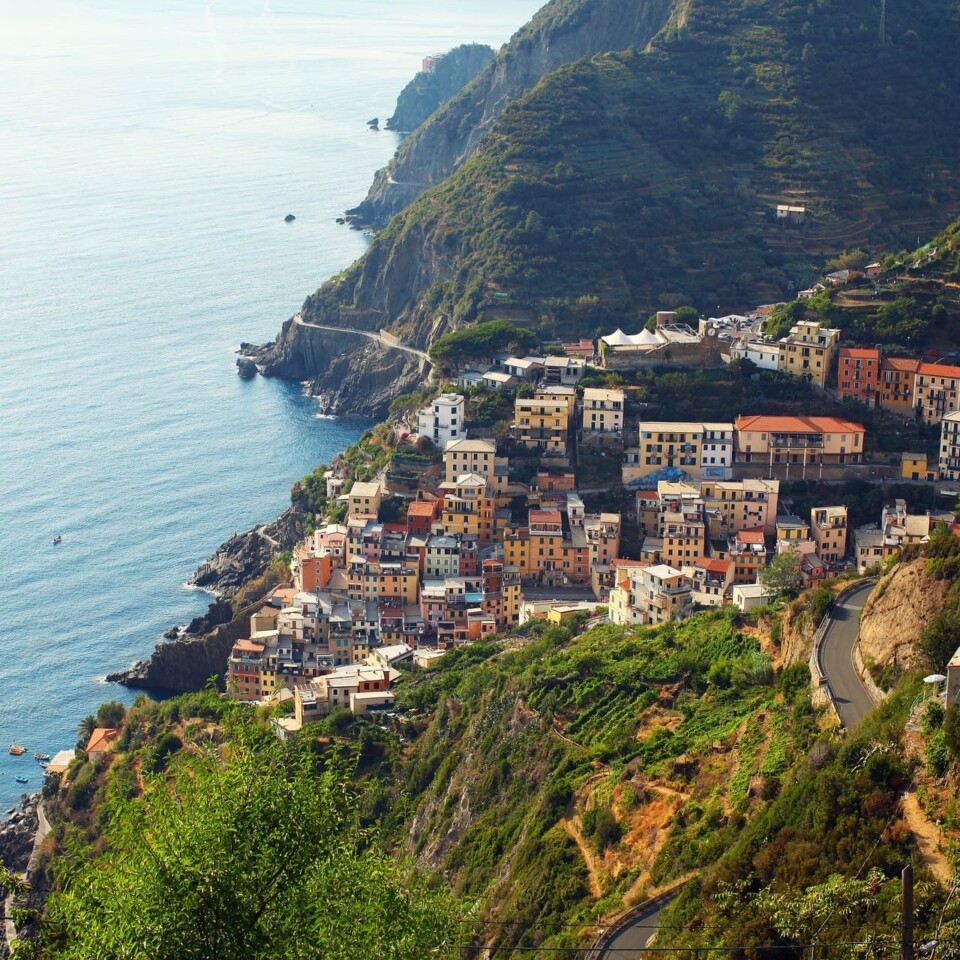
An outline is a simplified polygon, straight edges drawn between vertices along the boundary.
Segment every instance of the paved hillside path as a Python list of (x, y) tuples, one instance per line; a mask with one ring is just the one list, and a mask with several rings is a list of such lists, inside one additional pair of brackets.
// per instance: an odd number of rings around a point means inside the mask
[(829, 613), (829, 623), (823, 638), (821, 650), (821, 665), (837, 707), (842, 726), (847, 729), (854, 727), (876, 706), (863, 684), (853, 662), (854, 649), (859, 637), (859, 615), (876, 583), (871, 582), (851, 592)]
[(388, 349), (395, 349), (415, 356), (432, 365), (432, 361), (426, 352), (410, 347), (392, 339), (387, 339), (378, 332), (325, 325), (304, 321), (299, 313), (293, 316), (294, 323), (298, 325), (338, 333), (345, 333), (359, 335), (375, 341)]

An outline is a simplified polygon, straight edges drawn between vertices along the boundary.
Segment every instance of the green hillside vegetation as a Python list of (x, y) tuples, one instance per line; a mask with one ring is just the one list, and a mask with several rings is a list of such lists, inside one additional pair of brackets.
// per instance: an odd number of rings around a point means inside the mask
[[(658, 628), (599, 626), (581, 634), (582, 616), (557, 627), (535, 620), (513, 634), (451, 652), (434, 669), (403, 675), (398, 688), (398, 720), (389, 729), (339, 710), (305, 729), (293, 746), (280, 745), (268, 724), (271, 709), (224, 701), (211, 691), (153, 704), (142, 697), (123, 718), (119, 751), (109, 768), (77, 759), (53, 822), (57, 851), (47, 871), (53, 887), (36, 946), (39, 957), (134, 956), (181, 957), (313, 957), (335, 944), (338, 956), (401, 958), (454, 955), (470, 942), (508, 958), (545, 958), (592, 941), (596, 922), (659, 890), (687, 883), (663, 922), (671, 947), (804, 945), (815, 932), (823, 944), (889, 938), (898, 908), (896, 876), (917, 851), (898, 804), (901, 791), (920, 775), (901, 732), (920, 685), (913, 678), (846, 741), (821, 733), (805, 663), (776, 672), (758, 626), (776, 624), (776, 611), (763, 610), (751, 621), (724, 609)], [(949, 713), (926, 727), (931, 743), (917, 747), (941, 773), (924, 785), (924, 802), (960, 823), (949, 792), (952, 758), (960, 749), (960, 723)], [(918, 931), (930, 937), (946, 898), (919, 867)], [(794, 613), (815, 620), (823, 613), (818, 591), (794, 601)], [(957, 560), (927, 547), (941, 572)], [(861, 956), (831, 947), (831, 957)], [(955, 905), (943, 915), (953, 925)]]
[[(878, 39), (879, 8), (873, 0), (821, 0), (813, 5), (777, 0), (691, 0), (678, 5), (674, 23), (645, 50), (614, 53), (564, 66), (504, 112), (470, 162), (395, 218), (374, 241), (366, 268), (360, 263), (314, 303), (351, 296), (364, 269), (379, 269), (410, 236), (425, 237), (448, 266), (448, 278), (411, 292), (431, 319), (439, 311), (468, 322), (505, 302), (578, 325), (588, 316), (594, 324), (689, 302), (701, 309), (779, 298), (814, 281), (824, 259), (854, 246), (886, 246), (929, 234), (960, 207), (955, 169), (960, 129), (942, 119), (955, 114), (960, 98), (955, 52), (960, 36), (957, 6), (938, 0), (890, 6), (885, 43)], [(773, 208), (786, 200), (806, 204), (810, 222), (799, 228), (776, 223)]]
[[(768, 322), (766, 332), (775, 337), (782, 336), (792, 324), (806, 316), (842, 330), (844, 340), (871, 345), (880, 344), (890, 353), (904, 352), (918, 354), (927, 352), (954, 353), (960, 350), (960, 221), (955, 221), (944, 231), (919, 249), (886, 254), (879, 258), (884, 268), (884, 274), (875, 280), (865, 278), (843, 287), (823, 291), (808, 301), (793, 301), (774, 313)], [(839, 269), (848, 258), (861, 268), (866, 256), (850, 254), (827, 266)]]
[(779, 781), (817, 732), (805, 667), (790, 668), (776, 683), (769, 657), (729, 612), (701, 614), (686, 622), (650, 630), (600, 626), (579, 637), (574, 626), (527, 625), (523, 643), (473, 646), (445, 657), (437, 669), (404, 683), (397, 705), (415, 711), (404, 732), (417, 739), (396, 780), (403, 785), (381, 784), (384, 796), (368, 802), (388, 811), (388, 833), (407, 840), (409, 851), (449, 878), (457, 895), (479, 903), (481, 917), (495, 921), (480, 938), (500, 956), (551, 955), (548, 949), (581, 945), (597, 915), (617, 913), (624, 903), (720, 858), (756, 809), (778, 793)]
[(348, 765), (335, 747), (305, 740), (291, 746), (281, 744), (266, 724), (266, 714), (206, 692), (155, 704), (141, 696), (123, 719), (118, 754), (109, 765), (78, 759), (70, 770), (72, 784), (53, 818), (58, 853), (47, 870), (54, 883), (35, 939), (16, 954), (46, 958), (155, 958), (159, 960), (222, 960), (226, 958), (384, 958), (420, 960), (425, 956), (457, 958), (462, 930), (453, 903), (441, 888), (430, 889), (406, 863), (385, 853), (375, 834), (360, 827), (357, 798), (349, 779), (357, 763)]

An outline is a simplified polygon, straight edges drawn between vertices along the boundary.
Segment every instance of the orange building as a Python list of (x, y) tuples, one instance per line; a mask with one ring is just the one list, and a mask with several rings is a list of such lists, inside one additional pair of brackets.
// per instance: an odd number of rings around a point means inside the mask
[(917, 371), (920, 365), (918, 360), (909, 358), (883, 358), (881, 365), (880, 392), (880, 406), (885, 409), (911, 414), (914, 407), (915, 383)]
[(841, 399), (852, 398), (872, 407), (877, 406), (880, 390), (881, 352), (877, 348), (863, 348), (841, 347), (839, 353), (838, 382), (838, 394)]

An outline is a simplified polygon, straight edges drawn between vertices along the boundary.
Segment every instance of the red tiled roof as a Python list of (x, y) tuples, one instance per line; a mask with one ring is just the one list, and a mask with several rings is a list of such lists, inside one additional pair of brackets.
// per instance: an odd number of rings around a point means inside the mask
[(383, 531), (386, 533), (406, 533), (406, 527), (404, 524), (396, 523), (383, 523)]
[(880, 351), (875, 348), (863, 348), (841, 347), (839, 353), (841, 360), (845, 358), (858, 359), (880, 359)]
[(737, 533), (736, 538), (738, 542), (748, 544), (765, 544), (764, 530), (760, 527), (741, 530)]
[(726, 574), (734, 563), (730, 560), (722, 560), (704, 557), (699, 557), (694, 561), (694, 565), (703, 569), (710, 573)]
[(557, 510), (529, 510), (529, 521), (531, 525), (535, 523), (545, 524), (546, 523), (561, 523), (561, 513)]
[(919, 360), (911, 358), (884, 358), (882, 362), (882, 369), (888, 369), (905, 371), (910, 372), (916, 372), (920, 364)]
[(436, 510), (436, 503), (429, 503), (421, 501), (414, 501), (409, 504), (408, 511), (408, 516), (427, 517), (432, 517)]
[(960, 367), (929, 363), (920, 363), (917, 373), (921, 375), (956, 379), (960, 378)]
[(637, 499), (660, 500), (660, 493), (655, 490), (637, 490)]
[(234, 645), (235, 650), (251, 652), (263, 652), (264, 648), (263, 644), (256, 643), (247, 639), (239, 639)]
[(760, 416), (741, 416), (736, 419), (736, 430), (741, 431), (779, 433), (834, 433), (838, 432), (865, 433), (865, 428), (860, 424), (832, 417), (810, 417)]
[(86, 752), (104, 752), (119, 736), (120, 732), (120, 728), (95, 728), (86, 747)]

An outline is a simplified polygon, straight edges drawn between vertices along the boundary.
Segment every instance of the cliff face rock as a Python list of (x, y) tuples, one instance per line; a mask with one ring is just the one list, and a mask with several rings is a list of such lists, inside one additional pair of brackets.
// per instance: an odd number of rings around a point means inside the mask
[(435, 59), (430, 70), (418, 73), (399, 95), (394, 114), (385, 122), (388, 129), (408, 132), (417, 128), (433, 114), (443, 103), (457, 94), (481, 72), (495, 58), (494, 50), (488, 46), (479, 44), (464, 44)]
[(263, 605), (265, 601), (261, 601), (243, 610), (234, 620), (201, 637), (182, 637), (176, 640), (158, 644), (153, 653), (146, 661), (139, 661), (128, 670), (108, 675), (106, 679), (129, 687), (171, 693), (195, 692), (203, 690), (211, 677), (216, 678), (218, 685), (222, 690), (227, 661), (234, 642), (249, 636), (249, 616)]
[(666, 25), (676, 4), (674, 0), (552, 0), (525, 26), (471, 84), (446, 104), (402, 145), (388, 167), (379, 170), (364, 202), (348, 212), (348, 218), (359, 224), (380, 227), (429, 188), (443, 181), (473, 154), (486, 131), (509, 103), (534, 87), (542, 77), (566, 63), (610, 51), (644, 47)]
[(896, 661), (908, 669), (915, 658), (915, 646), (928, 623), (944, 608), (947, 582), (934, 580), (927, 575), (923, 558), (909, 562), (897, 564), (891, 572), (881, 579), (865, 605), (861, 616), (860, 637), (860, 648), (865, 661), (885, 665)]
[(259, 526), (241, 534), (234, 534), (198, 569), (190, 580), (191, 584), (214, 593), (219, 597), (232, 597), (242, 585), (260, 575), (279, 553), (291, 549), (303, 536), (304, 514), (295, 507), (290, 507), (273, 522)]
[[(389, 326), (407, 346), (422, 350), (447, 329), (445, 316), (432, 317), (419, 309), (420, 298), (432, 287), (454, 278), (456, 248), (430, 234), (423, 225), (414, 222), (395, 235), (377, 237), (363, 258), (349, 270), (308, 297), (298, 318), (289, 319), (274, 342), (257, 347), (243, 343), (242, 352), (253, 357), (264, 375), (309, 382), (310, 394), (322, 398), (325, 410), (334, 414), (349, 412), (382, 418), (394, 396), (414, 389), (428, 376), (429, 364), (422, 358), (349, 331), (376, 332)], [(310, 324), (336, 328), (324, 330)]]
[(107, 680), (131, 687), (170, 692), (189, 692), (202, 690), (210, 677), (216, 677), (221, 685), (230, 651), (235, 641), (249, 636), (249, 615), (265, 601), (252, 604), (232, 618), (232, 607), (224, 598), (232, 597), (245, 583), (262, 575), (273, 559), (280, 553), (291, 548), (304, 536), (304, 513), (292, 505), (274, 521), (229, 538), (195, 573), (191, 583), (218, 594), (205, 616), (194, 619), (185, 630), (176, 632), (176, 638), (159, 644), (147, 660), (138, 662), (127, 670), (109, 674)]

